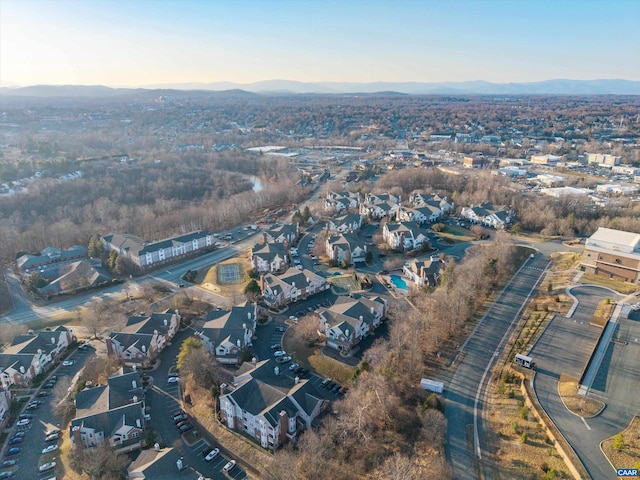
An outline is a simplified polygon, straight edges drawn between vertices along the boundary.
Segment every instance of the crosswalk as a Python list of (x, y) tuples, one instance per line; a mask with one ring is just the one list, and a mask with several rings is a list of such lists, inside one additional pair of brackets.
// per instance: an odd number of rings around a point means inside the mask
[(523, 268), (525, 268), (536, 271), (543, 271), (546, 269), (544, 268), (534, 267), (530, 266), (526, 266)]

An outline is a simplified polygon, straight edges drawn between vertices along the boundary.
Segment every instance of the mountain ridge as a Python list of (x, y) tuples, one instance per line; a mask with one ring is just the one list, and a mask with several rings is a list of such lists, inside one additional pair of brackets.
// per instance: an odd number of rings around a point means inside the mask
[(218, 82), (201, 83), (195, 82), (149, 85), (143, 87), (125, 88), (117, 88), (100, 85), (36, 85), (16, 88), (6, 87), (0, 88), (0, 95), (15, 96), (55, 97), (70, 96), (111, 96), (134, 93), (171, 90), (190, 91), (243, 92), (266, 95), (273, 94), (364, 94), (455, 95), (640, 95), (640, 81), (619, 79), (606, 79), (584, 80), (556, 79), (534, 82), (494, 83), (482, 80), (454, 82), (305, 82), (275, 79), (250, 83)]

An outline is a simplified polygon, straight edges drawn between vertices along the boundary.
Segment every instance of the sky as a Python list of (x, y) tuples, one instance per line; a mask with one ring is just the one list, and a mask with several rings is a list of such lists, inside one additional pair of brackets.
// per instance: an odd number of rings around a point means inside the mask
[(640, 0), (320, 0), (0, 0), (0, 85), (73, 84), (123, 87), (223, 81), (246, 83), (276, 79), (310, 82), (435, 82), (481, 80), (496, 82), (528, 82), (562, 78), (587, 80), (609, 78), (640, 80)]

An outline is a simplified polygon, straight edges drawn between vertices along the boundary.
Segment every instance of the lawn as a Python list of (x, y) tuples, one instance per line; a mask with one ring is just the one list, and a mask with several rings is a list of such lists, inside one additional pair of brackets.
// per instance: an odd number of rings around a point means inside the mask
[(582, 284), (592, 284), (610, 288), (620, 293), (625, 294), (633, 293), (639, 289), (638, 285), (630, 283), (607, 278), (594, 274), (584, 273), (579, 281)]
[(475, 238), (471, 232), (467, 229), (459, 226), (453, 225), (447, 225), (443, 232), (438, 232), (437, 235), (443, 238), (455, 243), (460, 242), (464, 242), (473, 241)]
[[(250, 262), (246, 256), (240, 256), (223, 262), (199, 269), (194, 282), (204, 288), (215, 293), (228, 297), (241, 294), (248, 279), (244, 273), (250, 268)], [(241, 283), (233, 283), (221, 284), (219, 280), (221, 272), (219, 271), (220, 267), (229, 266), (235, 264), (239, 265), (239, 269), (241, 273)]]

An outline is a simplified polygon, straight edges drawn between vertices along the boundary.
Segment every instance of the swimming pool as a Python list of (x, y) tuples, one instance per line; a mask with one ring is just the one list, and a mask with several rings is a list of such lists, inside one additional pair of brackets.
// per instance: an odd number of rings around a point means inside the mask
[(408, 290), (408, 287), (406, 283), (403, 278), (397, 275), (390, 275), (390, 279), (393, 284), (396, 288), (404, 290)]

